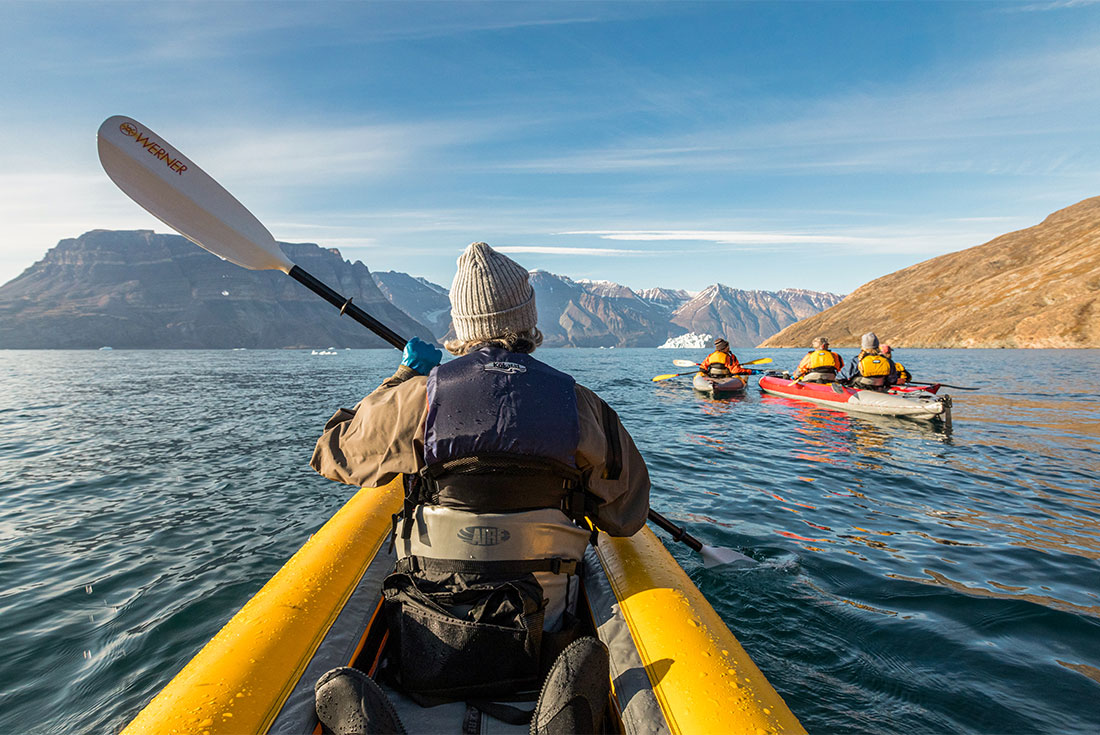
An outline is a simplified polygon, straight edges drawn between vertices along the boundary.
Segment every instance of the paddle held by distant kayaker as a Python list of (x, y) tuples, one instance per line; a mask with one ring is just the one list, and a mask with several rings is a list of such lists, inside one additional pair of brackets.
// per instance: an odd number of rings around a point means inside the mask
[[(441, 365), (439, 351), (411, 340), (398, 371), (352, 410), (342, 409), (331, 418), (316, 446), (311, 466), (327, 478), (358, 486), (379, 487), (403, 473), (406, 491), (404, 510), (394, 518), (395, 570), (383, 583), (392, 641), (383, 681), (425, 705), (446, 701), (481, 701), (536, 691), (546, 678), (533, 718), (538, 732), (587, 732), (598, 726), (608, 697), (609, 679), (571, 689), (577, 671), (607, 669), (607, 649), (596, 638), (575, 639), (579, 562), (595, 535), (591, 523), (613, 536), (631, 536), (644, 525), (649, 507), (650, 482), (645, 462), (613, 409), (571, 377), (530, 356), (541, 342), (534, 293), (525, 268), (479, 241), (462, 253), (450, 293), (455, 338), (444, 346), (458, 358)], [(337, 670), (317, 683), (317, 711), (332, 731), (394, 727), (395, 714), (382, 691), (360, 674)]]
[(839, 354), (830, 350), (828, 337), (820, 336), (815, 338), (812, 343), (812, 348), (802, 359), (797, 367), (795, 377), (804, 382), (813, 382), (824, 383), (836, 381), (838, 372), (843, 368), (844, 362)]
[(881, 353), (892, 361), (897, 375), (896, 385), (903, 385), (912, 380), (912, 376), (901, 363), (894, 360), (891, 346), (887, 344), (881, 344), (880, 349)]
[(884, 391), (897, 382), (897, 375), (892, 360), (880, 352), (878, 336), (873, 332), (868, 332), (861, 336), (861, 351), (841, 374), (840, 381), (857, 388)]
[(725, 377), (742, 374), (752, 374), (751, 370), (742, 367), (736, 357), (731, 353), (728, 341), (720, 337), (714, 339), (714, 350), (700, 365), (701, 371), (711, 377)]

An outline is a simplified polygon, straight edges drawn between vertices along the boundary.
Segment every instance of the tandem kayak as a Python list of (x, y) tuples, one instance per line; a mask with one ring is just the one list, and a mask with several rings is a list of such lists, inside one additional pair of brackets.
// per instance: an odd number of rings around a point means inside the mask
[(950, 396), (938, 396), (928, 391), (907, 387), (895, 392), (886, 392), (857, 389), (834, 383), (818, 383), (800, 382), (766, 374), (760, 378), (759, 385), (764, 392), (774, 395), (787, 397), (845, 411), (870, 414), (906, 417), (916, 419), (941, 421), (950, 426), (952, 402)]
[(744, 378), (736, 376), (717, 378), (710, 377), (701, 372), (693, 376), (693, 386), (695, 390), (715, 396), (721, 396), (739, 393), (745, 390), (747, 382)]
[[(395, 561), (385, 547), (393, 514), (400, 510), (404, 496), (400, 476), (384, 488), (363, 488), (336, 513), (122, 731), (127, 734), (210, 733), (312, 733), (321, 731), (314, 709), (314, 684), (323, 673), (338, 666), (353, 666), (369, 673), (377, 667), (388, 639), (380, 608), (380, 587)], [(805, 733), (804, 729), (691, 580), (652, 532), (646, 527), (629, 539), (600, 535), (597, 546), (587, 549), (579, 613), (590, 634), (598, 635), (610, 649), (611, 715), (616, 731), (634, 733)], [(528, 732), (528, 726), (508, 725), (484, 716), (479, 729), (463, 730), (464, 702), (421, 708), (392, 690), (391, 695), (408, 732)]]

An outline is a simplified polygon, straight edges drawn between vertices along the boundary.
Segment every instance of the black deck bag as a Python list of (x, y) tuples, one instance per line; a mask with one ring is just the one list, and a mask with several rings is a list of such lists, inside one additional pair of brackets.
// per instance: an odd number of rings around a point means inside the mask
[(540, 685), (540, 653), (545, 605), (542, 589), (532, 574), (492, 578), (488, 575), (419, 570), (412, 572), (399, 571), (387, 577), (383, 584), (391, 633), (396, 639), (391, 650), (391, 663), (396, 663), (396, 684), (422, 703), (504, 696), (535, 689)]

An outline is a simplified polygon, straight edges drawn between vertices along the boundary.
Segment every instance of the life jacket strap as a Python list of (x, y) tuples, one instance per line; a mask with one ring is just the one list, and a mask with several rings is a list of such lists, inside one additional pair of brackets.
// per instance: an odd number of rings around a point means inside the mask
[(405, 517), (411, 517), (412, 507), (419, 504), (436, 505), (475, 512), (490, 513), (519, 512), (544, 508), (560, 509), (578, 525), (585, 528), (584, 517), (596, 518), (600, 498), (588, 490), (582, 473), (577, 469), (552, 459), (500, 453), (483, 453), (432, 464), (421, 470), (418, 484), (411, 488), (407, 487)]
[(439, 559), (412, 555), (398, 559), (393, 572), (404, 574), (414, 574), (421, 571), (431, 574), (484, 574), (506, 576), (512, 576), (538, 572), (572, 575), (577, 574), (579, 561), (557, 558), (529, 560), (473, 560)]

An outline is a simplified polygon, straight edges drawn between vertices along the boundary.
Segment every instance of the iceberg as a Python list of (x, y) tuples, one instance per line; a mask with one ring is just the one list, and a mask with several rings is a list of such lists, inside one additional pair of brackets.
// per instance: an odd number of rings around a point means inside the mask
[(707, 348), (711, 345), (713, 338), (712, 334), (702, 333), (688, 333), (670, 338), (657, 348), (662, 349), (703, 349)]

